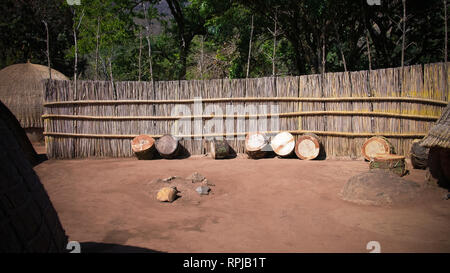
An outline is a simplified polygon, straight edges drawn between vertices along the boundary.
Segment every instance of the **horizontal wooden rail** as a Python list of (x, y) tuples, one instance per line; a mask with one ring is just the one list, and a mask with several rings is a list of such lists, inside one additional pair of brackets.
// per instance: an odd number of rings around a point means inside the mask
[(191, 99), (169, 100), (87, 100), (67, 101), (45, 102), (43, 106), (48, 107), (66, 105), (102, 105), (139, 104), (191, 104), (196, 102), (209, 103), (240, 102), (400, 102), (421, 103), (445, 106), (449, 103), (446, 101), (437, 100), (422, 98), (398, 97), (349, 97), (323, 98), (315, 97), (317, 98), (310, 97), (306, 98), (290, 97), (241, 97), (239, 98), (213, 98)]
[[(287, 131), (293, 134), (299, 135), (297, 134), (313, 133), (317, 135), (331, 136), (342, 137), (369, 137), (381, 135), (382, 136), (394, 138), (422, 138), (427, 134), (423, 133), (385, 133), (381, 132), (375, 133), (364, 132), (360, 133), (343, 132), (321, 131), (295, 130), (292, 131)], [(42, 133), (48, 137), (64, 137), (87, 138), (104, 138), (127, 139), (132, 139), (138, 135), (125, 135), (103, 134), (81, 134), (67, 133), (47, 132)], [(176, 137), (183, 138), (197, 138), (228, 137), (232, 137), (245, 136), (248, 132), (242, 132), (238, 133), (218, 133), (214, 134), (192, 135), (176, 135)], [(282, 131), (267, 131), (262, 133), (264, 133), (269, 135), (274, 134), (281, 132)], [(150, 135), (151, 137), (158, 138), (163, 135)]]
[(276, 117), (284, 118), (285, 117), (314, 116), (327, 116), (331, 115), (346, 116), (369, 116), (384, 117), (399, 118), (421, 120), (426, 120), (435, 121), (440, 117), (436, 116), (416, 115), (379, 112), (357, 111), (304, 111), (302, 112), (279, 113), (269, 114), (257, 114), (235, 115), (200, 115), (178, 116), (98, 116), (76, 115), (48, 114), (41, 115), (43, 119), (60, 119), (83, 120), (168, 120), (191, 119), (207, 119), (218, 118), (225, 119), (246, 118), (244, 119), (267, 117), (267, 118)]

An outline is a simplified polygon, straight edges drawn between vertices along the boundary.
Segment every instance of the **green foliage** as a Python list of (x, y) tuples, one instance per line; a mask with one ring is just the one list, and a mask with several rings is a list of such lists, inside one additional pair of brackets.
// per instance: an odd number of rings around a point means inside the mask
[[(141, 80), (150, 80), (148, 48), (146, 33), (147, 17), (149, 22), (153, 75), (154, 80), (241, 78), (246, 76), (252, 17), (254, 21), (253, 36), (250, 60), (250, 77), (271, 76), (273, 59), (278, 76), (318, 73), (322, 70), (322, 53), (326, 59), (325, 72), (344, 71), (343, 54), (349, 71), (368, 69), (368, 55), (365, 38), (369, 37), (372, 69), (399, 66), (402, 49), (401, 40), (402, 1), (381, 1), (382, 6), (370, 6), (364, 1), (345, 0), (341, 1), (321, 0), (255, 0), (251, 1), (195, 0), (153, 0), (149, 1), (133, 0), (99, 0), (83, 1), (81, 6), (68, 6), (65, 1), (49, 0), (42, 1), (34, 0), (19, 1), (3, 0), (1, 4), (0, 32), (1, 38), (0, 67), (28, 60), (46, 65), (46, 36), (42, 19), (48, 22), (50, 34), (50, 54), (53, 67), (69, 76), (73, 75), (74, 49), (73, 29), (81, 22), (77, 30), (78, 52), (78, 69), (83, 79), (92, 79), (96, 77), (107, 80), (111, 72), (115, 80), (138, 80), (141, 70)], [(405, 65), (442, 61), (444, 40), (443, 17), (443, 4), (441, 0), (420, 1), (407, 0), (407, 9)], [(274, 28), (275, 13), (277, 18), (277, 26), (282, 33), (277, 37), (276, 53), (273, 57), (273, 37), (270, 31)], [(146, 17), (141, 3), (144, 3), (147, 11)], [(139, 54), (141, 54), (141, 66), (139, 69)], [(112, 71), (108, 70), (111, 61)], [(97, 30), (99, 37), (97, 46)]]
[(51, 62), (53, 67), (67, 75), (72, 73), (73, 65), (65, 60), (65, 52), (73, 42), (70, 32), (72, 25), (70, 10), (58, 0), (29, 0), (25, 1), (7, 0), (1, 0), (0, 5), (0, 45), (0, 68), (17, 63), (23, 63), (29, 60), (34, 63), (47, 65), (46, 48), (46, 34), (45, 27), (42, 21), (44, 20), (48, 23), (49, 33)]

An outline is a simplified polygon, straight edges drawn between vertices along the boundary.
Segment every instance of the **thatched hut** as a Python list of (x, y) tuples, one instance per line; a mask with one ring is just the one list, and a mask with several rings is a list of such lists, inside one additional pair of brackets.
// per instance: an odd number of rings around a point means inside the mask
[(58, 215), (42, 183), (29, 162), (24, 155), (21, 145), (17, 140), (16, 132), (11, 131), (9, 120), (2, 118), (10, 114), (5, 113), (6, 107), (0, 108), (0, 126), (0, 190), (1, 194), (0, 203), (0, 253), (43, 252), (66, 252), (66, 248), (68, 239), (59, 219)]
[[(41, 117), (43, 113), (43, 106), (44, 84), (45, 80), (49, 78), (49, 71), (47, 66), (29, 63), (15, 64), (0, 70), (0, 100), (11, 110), (18, 120), (32, 142), (36, 142), (42, 140), (43, 124)], [(52, 68), (51, 73), (52, 79), (61, 80), (69, 80), (66, 76)]]
[(39, 163), (39, 157), (27, 136), (24, 130), (11, 111), (0, 101), (0, 118), (5, 124), (8, 128), (21, 149), (21, 151), (25, 157), (33, 166)]
[(422, 146), (430, 148), (429, 155), (428, 163), (429, 169), (431, 176), (437, 180), (442, 185), (446, 187), (450, 186), (450, 115), (450, 103), (444, 110), (441, 116), (436, 123), (435, 123), (421, 143)]

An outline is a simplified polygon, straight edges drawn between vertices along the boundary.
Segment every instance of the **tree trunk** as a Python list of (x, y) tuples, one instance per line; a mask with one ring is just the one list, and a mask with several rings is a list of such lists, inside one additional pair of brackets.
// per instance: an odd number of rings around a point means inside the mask
[(112, 57), (109, 57), (108, 60), (109, 71), (110, 77), (111, 87), (114, 93), (114, 97), (117, 98), (117, 95), (115, 89), (113, 74), (112, 69)]
[[(78, 70), (77, 72), (78, 56), (78, 51), (77, 36), (77, 32), (82, 22), (82, 20), (84, 16), (84, 9), (83, 12), (81, 16), (77, 26), (76, 26), (74, 22), (73, 28), (73, 32), (75, 49), (75, 54), (74, 73), (74, 92), (76, 98), (77, 96), (77, 78)], [(73, 12), (74, 20), (76, 17), (76, 11), (74, 8)]]
[(341, 42), (339, 33), (337, 29), (336, 24), (334, 20), (332, 20), (336, 36), (340, 53), (341, 53), (341, 56), (344, 68), (344, 71), (347, 72), (346, 60), (344, 54)]
[(45, 25), (46, 33), (46, 51), (48, 67), (49, 75), (49, 79), (52, 80), (51, 67), (50, 57), (49, 44), (49, 34), (48, 25), (46, 21), (43, 21), (44, 25)]
[(187, 58), (189, 47), (187, 44), (187, 42), (183, 37), (182, 40), (180, 43), (180, 54), (181, 68), (179, 76), (179, 80), (184, 80), (186, 75)]
[(109, 57), (108, 60), (108, 67), (109, 69), (110, 81), (113, 88), (114, 82), (112, 68), (112, 57)]
[(227, 141), (225, 140), (219, 140), (215, 139), (210, 142), (211, 157), (214, 159), (223, 159), (227, 158), (230, 154), (230, 147)]
[[(403, 74), (404, 63), (405, 45), (406, 20), (406, 0), (402, 0), (403, 6), (403, 16), (402, 33), (402, 47), (401, 60), (402, 74)], [(402, 80), (403, 80), (403, 76), (402, 75)]]
[(373, 159), (370, 163), (369, 168), (372, 169), (383, 169), (391, 172), (399, 176), (404, 176), (406, 173), (406, 168), (405, 157), (403, 156), (388, 154), (383, 154), (385, 155), (375, 156)]
[[(74, 71), (74, 93), (76, 97), (77, 95), (77, 67), (78, 57), (77, 50), (78, 52), (77, 43), (77, 31), (75, 27), (74, 26), (73, 32), (75, 49)], [(75, 12), (74, 10), (74, 14), (75, 16)]]
[(153, 81), (153, 76), (152, 57), (152, 53), (150, 37), (150, 23), (151, 23), (147, 16), (147, 10), (143, 2), (142, 4), (144, 8), (144, 14), (146, 22), (146, 37), (148, 45), (148, 49), (149, 65), (150, 81), (154, 82)]
[(205, 78), (203, 77), (204, 69), (204, 37), (202, 34), (201, 39), (201, 50), (200, 67), (200, 79), (201, 79)]
[(99, 49), (100, 31), (100, 17), (97, 17), (97, 26), (96, 37), (96, 41), (95, 64), (95, 80), (98, 80), (98, 65), (99, 53)]
[(250, 158), (256, 159), (263, 158), (268, 150), (268, 139), (266, 135), (262, 133), (250, 133), (246, 135), (245, 144), (245, 148), (246, 152)]
[(156, 148), (158, 152), (162, 157), (167, 159), (171, 159), (175, 158), (178, 154), (179, 148), (180, 146), (178, 140), (173, 137), (172, 135), (167, 134), (159, 138), (156, 142)]
[(139, 27), (139, 49), (138, 66), (138, 80), (140, 83), (142, 74), (141, 67), (142, 51), (142, 29), (143, 28)]
[(388, 141), (388, 139), (382, 136), (375, 136), (365, 141), (365, 142), (362, 147), (362, 154), (366, 160), (370, 161), (378, 155), (383, 154), (394, 154), (395, 152), (393, 145)]
[(293, 154), (295, 147), (295, 139), (291, 133), (287, 132), (284, 132), (277, 134), (272, 140), (270, 144), (272, 148), (273, 151), (279, 156), (284, 157), (288, 157)]
[(317, 135), (310, 133), (300, 136), (298, 139), (295, 146), (295, 152), (297, 156), (301, 159), (306, 160), (310, 160), (314, 159), (318, 157), (321, 151), (321, 146), (322, 146), (319, 138)]
[(366, 37), (366, 43), (368, 56), (369, 64), (369, 71), (371, 71), (372, 70), (371, 55), (369, 40), (369, 36), (367, 32)]
[(326, 70), (326, 45), (325, 30), (323, 30), (322, 33), (322, 70), (321, 72), (324, 77)]
[(153, 158), (156, 149), (155, 146), (155, 140), (151, 137), (147, 135), (140, 135), (136, 137), (131, 141), (131, 146), (133, 151), (138, 159), (141, 160), (148, 160)]
[(180, 55), (181, 69), (179, 75), (179, 80), (185, 79), (186, 73), (187, 57), (191, 41), (193, 37), (192, 33), (185, 32), (185, 21), (181, 6), (179, 1), (171, 0), (166, 1), (173, 16), (178, 26), (179, 47), (180, 51)]
[(444, 72), (445, 84), (445, 94), (447, 94), (447, 100), (448, 98), (448, 66), (447, 62), (448, 54), (447, 49), (448, 51), (448, 43), (447, 24), (447, 0), (444, 0), (444, 31), (445, 33), (444, 38), (445, 36), (444, 43)]
[(275, 14), (274, 28), (273, 37), (274, 43), (273, 47), (272, 64), (272, 76), (276, 76), (276, 65), (275, 67), (276, 59), (276, 53), (277, 37), (278, 33), (277, 32), (277, 11)]
[[(148, 51), (149, 59), (149, 67), (150, 77), (150, 81), (153, 82), (153, 74), (152, 59), (152, 55), (151, 44), (149, 34), (147, 34)], [(149, 30), (146, 31), (149, 33)]]
[(251, 20), (251, 29), (249, 45), (249, 50), (247, 63), (246, 78), (250, 77), (249, 76), (249, 72), (251, 56), (252, 41), (253, 37), (254, 25), (254, 15), (252, 15)]

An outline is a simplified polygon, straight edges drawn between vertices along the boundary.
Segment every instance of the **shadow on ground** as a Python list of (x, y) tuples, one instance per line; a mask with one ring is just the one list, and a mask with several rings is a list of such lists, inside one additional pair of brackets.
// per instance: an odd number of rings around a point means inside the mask
[(150, 249), (133, 246), (122, 245), (116, 244), (103, 243), (91, 242), (82, 242), (80, 243), (81, 247), (81, 253), (165, 253), (163, 252)]
[(48, 160), (48, 158), (46, 154), (38, 154), (36, 158), (36, 161), (32, 163), (33, 167), (34, 167)]

